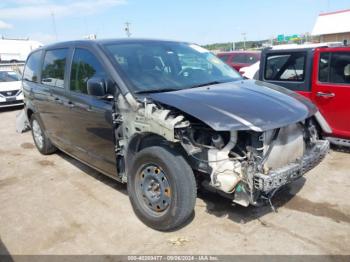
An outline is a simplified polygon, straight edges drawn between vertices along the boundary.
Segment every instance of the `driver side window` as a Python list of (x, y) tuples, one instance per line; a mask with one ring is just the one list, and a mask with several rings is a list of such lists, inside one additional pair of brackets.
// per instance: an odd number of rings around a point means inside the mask
[(87, 82), (90, 78), (95, 77), (105, 77), (106, 75), (105, 71), (100, 63), (94, 55), (89, 51), (85, 49), (80, 48), (76, 48), (74, 54), (72, 64), (71, 73), (70, 86), (70, 90), (76, 92), (80, 93), (87, 94)]

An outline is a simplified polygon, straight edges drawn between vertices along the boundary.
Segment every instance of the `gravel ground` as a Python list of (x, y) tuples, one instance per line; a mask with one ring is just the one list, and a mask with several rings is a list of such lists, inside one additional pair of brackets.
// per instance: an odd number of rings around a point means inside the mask
[(143, 225), (136, 217), (133, 212), (127, 196), (126, 187), (84, 165), (62, 153), (46, 156), (41, 155), (34, 146), (30, 131), (20, 135), (15, 132), (15, 117), (19, 109), (0, 110), (0, 253), (21, 254), (252, 254), (350, 254), (350, 153), (332, 150), (321, 164), (276, 196), (275, 203), (279, 212), (273, 213), (269, 207), (256, 208), (235, 206), (229, 201), (211, 193), (202, 193), (198, 196), (193, 219), (184, 227), (174, 232), (164, 233), (155, 231)]

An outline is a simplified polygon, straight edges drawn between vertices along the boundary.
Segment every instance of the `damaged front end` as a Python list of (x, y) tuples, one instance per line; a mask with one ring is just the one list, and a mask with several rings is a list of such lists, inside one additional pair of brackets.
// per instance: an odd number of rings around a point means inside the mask
[(200, 132), (191, 126), (181, 132), (182, 144), (192, 158), (191, 163), (199, 172), (210, 175), (201, 182), (208, 187), (223, 192), (227, 196), (231, 197), (234, 202), (243, 206), (254, 205), (259, 205), (265, 200), (269, 200), (279, 188), (297, 179), (318, 164), (328, 152), (329, 144), (328, 140), (318, 140), (315, 135), (313, 123), (310, 118), (304, 121), (283, 127), (261, 132), (249, 131), (216, 132), (206, 130), (202, 127)]
[[(120, 95), (115, 103), (116, 111), (114, 118), (118, 175), (120, 181), (126, 182), (128, 170), (136, 153), (147, 146), (165, 143), (176, 149), (187, 160), (194, 172), (199, 183), (232, 199), (235, 203), (245, 206), (262, 204), (265, 200), (269, 200), (279, 188), (296, 180), (319, 163), (327, 153), (329, 149), (329, 142), (325, 140), (318, 140), (314, 119), (315, 109), (307, 103), (303, 106), (299, 105), (300, 109), (291, 111), (293, 100), (290, 107), (285, 106), (286, 113), (289, 113), (290, 120), (280, 113), (275, 120), (263, 115), (266, 119), (263, 123), (270, 123), (271, 128), (257, 126), (261, 117), (254, 119), (252, 117), (244, 119), (233, 114), (234, 111), (229, 108), (224, 111), (212, 105), (197, 107), (217, 116), (210, 121), (205, 121), (206, 116), (193, 105), (193, 114), (189, 109), (181, 110), (175, 98), (179, 93), (170, 92), (166, 94), (175, 99), (165, 101), (161, 96), (148, 98), (144, 97), (135, 102), (132, 110), (128, 98)], [(226, 117), (230, 122), (221, 121), (220, 117)]]

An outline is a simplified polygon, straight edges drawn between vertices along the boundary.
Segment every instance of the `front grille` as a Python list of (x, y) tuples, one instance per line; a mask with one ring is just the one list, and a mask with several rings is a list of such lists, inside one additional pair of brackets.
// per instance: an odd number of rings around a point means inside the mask
[(5, 97), (9, 97), (14, 96), (20, 91), (18, 90), (14, 90), (10, 91), (1, 91), (0, 94)]

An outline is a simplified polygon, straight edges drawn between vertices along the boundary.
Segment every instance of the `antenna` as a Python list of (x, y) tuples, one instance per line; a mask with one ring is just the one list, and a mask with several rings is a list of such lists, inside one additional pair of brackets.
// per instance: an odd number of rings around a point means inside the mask
[(125, 29), (124, 29), (128, 38), (129, 37), (131, 36), (130, 27), (131, 23), (127, 22), (125, 24)]
[(56, 40), (57, 42), (58, 39), (56, 25), (55, 16), (53, 11), (51, 12), (53, 27), (53, 29)]
[(240, 34), (243, 36), (243, 47), (245, 51), (246, 48), (246, 33), (244, 32)]

